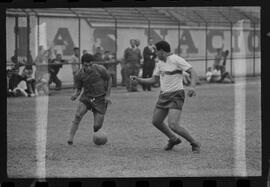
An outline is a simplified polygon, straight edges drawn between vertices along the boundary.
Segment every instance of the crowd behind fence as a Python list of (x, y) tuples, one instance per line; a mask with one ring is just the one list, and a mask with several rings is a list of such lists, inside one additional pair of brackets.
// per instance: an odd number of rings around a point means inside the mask
[[(31, 63), (37, 56), (40, 45), (47, 49), (52, 49), (57, 53), (62, 54), (63, 58), (68, 61), (72, 55), (74, 47), (79, 47), (81, 55), (85, 51), (94, 55), (99, 49), (102, 53), (109, 51), (116, 56), (113, 68), (115, 73), (114, 82), (114, 86), (121, 81), (121, 62), (124, 54), (124, 50), (129, 46), (129, 40), (134, 38), (140, 41), (140, 50), (147, 46), (147, 42), (150, 37), (156, 42), (164, 39), (170, 43), (172, 51), (189, 61), (197, 72), (199, 76), (205, 76), (208, 67), (212, 67), (214, 62), (217, 47), (230, 52), (227, 60), (226, 69), (234, 76), (239, 76), (234, 70), (234, 64), (239, 63), (246, 63), (246, 74), (251, 76), (260, 75), (261, 71), (260, 36), (260, 24), (247, 21), (242, 21), (234, 23), (230, 22), (215, 25), (207, 23), (198, 23), (198, 25), (188, 26), (177, 21), (173, 24), (168, 25), (148, 22), (136, 23), (123, 23), (116, 19), (111, 23), (93, 23), (86, 17), (48, 16), (24, 14), (7, 14), (6, 22), (7, 44), (7, 66), (9, 66), (12, 57), (17, 61)], [(62, 79), (64, 84), (70, 85), (72, 82), (71, 63), (63, 64), (63, 66), (59, 74)]]

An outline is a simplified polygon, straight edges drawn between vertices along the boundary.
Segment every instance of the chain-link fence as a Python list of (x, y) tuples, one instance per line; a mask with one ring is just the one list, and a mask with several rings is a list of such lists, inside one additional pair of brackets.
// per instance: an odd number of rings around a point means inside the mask
[(64, 64), (58, 75), (64, 85), (71, 85), (73, 80), (72, 76), (71, 59), (74, 47), (80, 48), (80, 53), (87, 52), (92, 54), (108, 52), (114, 57), (115, 63), (115, 84), (121, 80), (121, 62), (125, 49), (129, 47), (129, 43), (130, 39), (136, 39), (140, 41), (139, 47), (142, 52), (150, 37), (154, 39), (154, 43), (164, 39), (170, 43), (172, 52), (178, 54), (190, 62), (200, 76), (204, 76), (208, 67), (212, 67), (217, 53), (218, 48), (229, 51), (226, 64), (226, 69), (234, 76), (241, 75), (234, 71), (234, 63), (246, 63), (246, 75), (256, 76), (261, 74), (260, 35), (260, 19), (258, 14), (245, 12), (239, 9), (232, 7), (211, 7), (206, 8), (194, 7), (180, 7), (178, 8), (73, 8), (67, 9), (63, 8), (59, 9), (7, 9), (6, 26), (7, 66), (13, 61), (24, 63), (34, 63), (41, 47), (46, 50), (51, 51), (50, 58), (55, 58), (55, 54), (60, 53), (68, 63)]

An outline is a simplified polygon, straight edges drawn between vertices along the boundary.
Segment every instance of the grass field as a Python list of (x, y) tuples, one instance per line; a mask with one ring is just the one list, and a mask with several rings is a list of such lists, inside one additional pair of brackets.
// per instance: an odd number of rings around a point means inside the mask
[[(202, 142), (202, 149), (200, 154), (193, 154), (190, 146), (185, 140), (168, 153), (162, 149), (167, 142), (167, 138), (152, 126), (151, 119), (159, 89), (155, 88), (152, 92), (144, 92), (128, 93), (122, 88), (113, 89), (111, 98), (113, 103), (108, 110), (104, 125), (104, 130), (108, 135), (108, 143), (100, 147), (95, 145), (92, 141), (93, 117), (89, 111), (81, 123), (72, 147), (66, 144), (70, 126), (78, 103), (70, 101), (71, 90), (64, 90), (54, 95), (49, 97), (49, 103), (46, 154), (46, 177), (152, 177), (205, 176), (232, 176), (234, 165), (234, 132), (234, 84), (212, 84), (210, 85), (202, 85), (197, 87), (197, 96), (193, 98), (187, 98), (184, 105), (182, 116), (181, 125), (187, 128), (195, 138)], [(8, 165), (8, 176), (13, 177), (35, 177), (37, 165), (36, 150), (36, 139), (35, 98), (7, 98), (7, 105)], [(246, 145), (247, 175), (252, 176), (261, 176), (261, 101), (260, 80), (248, 80), (246, 94)]]

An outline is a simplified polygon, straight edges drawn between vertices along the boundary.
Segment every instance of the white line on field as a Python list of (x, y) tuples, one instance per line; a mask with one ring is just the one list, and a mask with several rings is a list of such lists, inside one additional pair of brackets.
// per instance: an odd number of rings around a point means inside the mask
[[(246, 161), (246, 79), (244, 76), (239, 84), (239, 80), (236, 80), (236, 84), (234, 86), (234, 120), (234, 167), (233, 172), (234, 170), (234, 176), (247, 176)], [(244, 58), (242, 62), (243, 63), (234, 63), (234, 68), (236, 73), (245, 75), (247, 70), (246, 64), (246, 60)], [(243, 24), (244, 20), (240, 20), (239, 23), (238, 27), (240, 26), (241, 30), (240, 35), (240, 40), (239, 45), (241, 45), (245, 46), (245, 41), (243, 29)], [(244, 47), (241, 49), (245, 49)], [(244, 53), (246, 52), (245, 50)]]
[(49, 97), (47, 96), (40, 96), (36, 97), (36, 147), (37, 165), (36, 174), (38, 179), (45, 179), (46, 177), (46, 149), (47, 131), (48, 111), (48, 105)]

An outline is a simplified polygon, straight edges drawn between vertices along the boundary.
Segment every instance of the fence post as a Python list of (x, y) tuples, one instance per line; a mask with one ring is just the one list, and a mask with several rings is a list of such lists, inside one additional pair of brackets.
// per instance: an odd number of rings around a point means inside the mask
[(78, 43), (79, 47), (78, 45), (80, 53), (81, 56), (81, 19), (79, 16), (78, 21)]
[(232, 71), (232, 67), (233, 53), (233, 44), (232, 46), (233, 38), (233, 25), (231, 21), (230, 25), (231, 29), (230, 27), (231, 35), (231, 37), (230, 40), (231, 38), (230, 45), (231, 50), (230, 55), (230, 73), (233, 77)]
[(178, 55), (180, 55), (180, 48), (181, 50), (180, 45), (180, 20), (178, 23)]
[(16, 61), (18, 61), (18, 16), (15, 16), (15, 31), (14, 29), (15, 33), (15, 49), (14, 54), (15, 52), (14, 56), (15, 54)]
[[(117, 60), (117, 38), (118, 40), (117, 31), (117, 20), (115, 17), (115, 60)], [(115, 87), (117, 87), (117, 65), (115, 65)]]
[(148, 42), (150, 37), (151, 37), (150, 26), (151, 22), (150, 24), (150, 20), (148, 20)]
[(40, 40), (39, 42), (40, 36), (39, 37), (40, 31), (39, 29), (40, 25), (40, 19), (38, 15), (37, 18), (37, 50), (38, 48), (37, 53), (38, 56), (39, 50)]
[(255, 68), (256, 58), (255, 54), (256, 52), (255, 45), (255, 41), (256, 37), (255, 39), (256, 35), (256, 23), (254, 23), (254, 30), (253, 45), (253, 76), (255, 76)]
[(27, 60), (27, 64), (29, 64), (30, 56), (30, 18), (28, 14), (27, 17), (27, 52), (26, 56)]
[(205, 74), (207, 72), (208, 62), (208, 46), (207, 42), (208, 38), (207, 34), (208, 30), (208, 25), (209, 24), (205, 23), (205, 43), (206, 41), (205, 48)]

